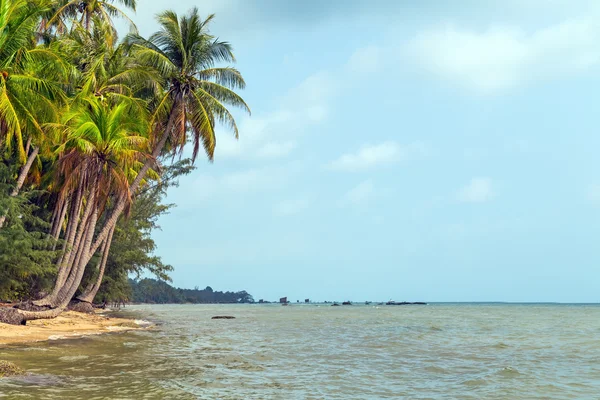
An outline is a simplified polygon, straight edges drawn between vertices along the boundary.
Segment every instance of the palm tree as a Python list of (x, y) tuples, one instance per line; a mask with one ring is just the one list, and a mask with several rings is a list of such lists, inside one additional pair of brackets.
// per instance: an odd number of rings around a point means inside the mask
[[(84, 256), (89, 252), (96, 224), (109, 200), (113, 198), (124, 198), (127, 205), (132, 201), (129, 192), (129, 178), (132, 169), (145, 160), (149, 143), (146, 137), (148, 117), (125, 101), (114, 105), (91, 96), (75, 106), (73, 110), (65, 114), (60, 124), (47, 124), (46, 127), (65, 136), (66, 140), (56, 151), (64, 155), (59, 160), (59, 170), (65, 177), (65, 182), (69, 183), (76, 182), (76, 185), (65, 185), (65, 190), (72, 192), (68, 194), (85, 203), (83, 215), (78, 219), (81, 205), (74, 203), (76, 211), (71, 222), (78, 225), (72, 227), (68, 245), (60, 262), (57, 278), (53, 292), (45, 301), (53, 307), (65, 307), (79, 286), (87, 263), (82, 261)], [(110, 244), (105, 240), (104, 248), (109, 251)]]
[[(51, 48), (35, 45), (34, 30), (42, 13), (47, 9), (47, 1), (14, 0), (9, 2), (0, 1), (0, 147), (7, 152), (15, 152), (20, 162), (24, 164), (18, 177), (16, 184), (11, 193), (13, 197), (17, 195), (24, 183), (30, 169), (39, 152), (40, 138), (44, 135), (39, 124), (57, 119), (57, 107), (64, 100), (60, 83), (61, 76), (65, 72), (64, 65)], [(0, 214), (0, 228), (3, 226), (6, 216)]]
[(106, 98), (114, 103), (126, 101), (140, 108), (140, 112), (144, 113), (147, 109), (147, 102), (139, 97), (139, 93), (143, 91), (158, 92), (160, 88), (157, 83), (159, 77), (156, 72), (148, 67), (144, 67), (130, 54), (128, 45), (123, 43), (117, 44), (106, 39), (111, 28), (109, 24), (94, 17), (95, 22), (91, 30), (87, 30), (79, 24), (75, 24), (69, 35), (61, 39), (60, 51), (69, 55), (69, 60), (75, 67), (76, 75), (73, 79), (76, 88), (75, 101), (81, 98), (85, 99), (91, 95), (101, 98)]
[[(90, 302), (102, 279), (102, 273), (116, 223), (146, 179), (151, 178), (161, 156), (181, 154), (188, 140), (193, 146), (193, 159), (202, 148), (211, 162), (214, 157), (217, 124), (227, 125), (238, 138), (237, 125), (228, 107), (235, 106), (249, 112), (249, 108), (235, 90), (244, 88), (246, 82), (235, 68), (220, 64), (236, 62), (231, 46), (210, 34), (209, 25), (214, 17), (200, 18), (196, 8), (180, 18), (172, 10), (157, 15), (161, 30), (146, 40), (134, 34), (130, 35), (122, 47), (99, 46), (95, 29), (101, 24), (92, 14), (89, 30), (83, 19), (81, 30), (75, 22), (72, 26), (75, 34), (64, 43), (66, 52), (76, 57), (69, 61), (76, 66), (78, 73), (73, 87), (75, 94), (61, 123), (42, 125), (58, 139), (56, 170), (60, 173), (55, 182), (62, 182), (60, 201), (69, 205), (55, 210), (55, 216), (65, 215), (68, 221), (65, 231), (65, 248), (58, 263), (59, 275), (52, 294), (36, 304), (51, 306), (49, 311), (17, 311), (23, 319), (50, 318), (59, 314), (68, 303), (80, 285), (86, 267), (98, 249), (103, 248), (97, 275), (79, 299)], [(146, 102), (148, 115), (139, 112), (142, 99)], [(99, 220), (102, 228), (96, 229)]]
[[(124, 19), (129, 22), (131, 27), (135, 30), (135, 25), (123, 10), (113, 4), (113, 1), (95, 0), (59, 0), (55, 5), (52, 16), (43, 24), (43, 30), (47, 30), (52, 27), (56, 27), (59, 32), (65, 31), (69, 20), (78, 22), (83, 25), (85, 29), (90, 30), (95, 20), (101, 20), (110, 25), (112, 29), (109, 31), (114, 34), (113, 37), (116, 37), (116, 31), (113, 24), (113, 18), (117, 17)], [(118, 0), (119, 3), (135, 12), (137, 0)]]
[[(196, 7), (180, 19), (174, 11), (166, 11), (158, 15), (157, 19), (162, 28), (147, 40), (135, 34), (128, 35), (127, 41), (131, 44), (134, 55), (140, 62), (153, 67), (160, 73), (165, 90), (161, 97), (154, 99), (151, 121), (154, 137), (152, 157), (146, 162), (129, 188), (134, 194), (140, 186), (145, 176), (165, 149), (169, 140), (171, 152), (181, 153), (191, 133), (193, 146), (193, 159), (195, 159), (201, 145), (212, 162), (216, 145), (215, 126), (217, 121), (231, 128), (238, 139), (239, 133), (235, 120), (226, 105), (237, 106), (250, 113), (249, 107), (234, 90), (245, 88), (245, 83), (239, 71), (231, 66), (221, 67), (215, 66), (221, 62), (235, 62), (235, 58), (230, 44), (219, 40), (210, 34), (208, 27), (215, 15), (210, 15), (203, 21), (199, 16), (198, 11)], [(96, 251), (117, 221), (125, 204), (119, 204), (115, 208), (92, 246), (92, 251)]]

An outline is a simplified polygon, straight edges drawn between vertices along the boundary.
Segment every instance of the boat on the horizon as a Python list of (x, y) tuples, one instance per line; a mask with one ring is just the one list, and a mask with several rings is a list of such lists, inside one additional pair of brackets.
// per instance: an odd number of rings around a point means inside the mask
[(427, 303), (423, 302), (397, 302), (395, 301), (391, 300), (387, 302), (386, 305), (427, 305)]
[(344, 305), (351, 305), (353, 304), (349, 301), (345, 301), (341, 304)]
[(341, 306), (337, 303), (335, 301), (332, 305), (331, 303), (331, 306)]

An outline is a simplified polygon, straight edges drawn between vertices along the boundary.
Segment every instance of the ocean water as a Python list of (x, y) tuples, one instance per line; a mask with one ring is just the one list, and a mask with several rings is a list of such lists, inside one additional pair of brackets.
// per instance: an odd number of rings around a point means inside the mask
[[(360, 305), (333, 307), (325, 305), (174, 305), (132, 306), (117, 314), (152, 321), (158, 326), (148, 330), (0, 348), (0, 359), (12, 361), (33, 374), (25, 378), (0, 380), (0, 398), (19, 399), (410, 399), (600, 399), (600, 305), (582, 305), (432, 304), (427, 306), (371, 306)], [(211, 320), (213, 315), (234, 315), (234, 320)]]

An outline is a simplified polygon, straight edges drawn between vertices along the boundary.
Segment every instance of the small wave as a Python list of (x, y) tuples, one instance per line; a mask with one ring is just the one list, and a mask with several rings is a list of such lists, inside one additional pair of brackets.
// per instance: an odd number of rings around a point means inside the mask
[(74, 361), (83, 360), (89, 358), (89, 356), (85, 355), (77, 355), (73, 356), (64, 356), (57, 358), (61, 361), (71, 362)]
[(130, 328), (122, 326), (108, 326), (105, 328), (109, 331), (123, 331), (129, 329), (131, 329)]
[(505, 367), (498, 371), (498, 374), (501, 376), (509, 378), (515, 377), (521, 375), (521, 373), (515, 368), (508, 366), (510, 367)]
[(151, 322), (146, 320), (139, 319), (135, 319), (137, 320), (132, 321), (139, 326), (143, 327), (147, 327), (153, 325), (155, 325)]
[(52, 335), (48, 337), (48, 340), (52, 340), (51, 341), (55, 340), (59, 340), (67, 338), (67, 336), (63, 335)]

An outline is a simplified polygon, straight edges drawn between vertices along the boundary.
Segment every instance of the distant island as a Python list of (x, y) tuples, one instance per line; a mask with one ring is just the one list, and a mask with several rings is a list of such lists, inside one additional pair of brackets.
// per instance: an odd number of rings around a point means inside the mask
[(236, 292), (230, 292), (214, 291), (209, 285), (204, 289), (188, 289), (176, 288), (163, 281), (154, 279), (147, 278), (140, 280), (128, 280), (131, 286), (132, 294), (130, 301), (134, 303), (167, 304), (181, 304), (185, 303), (202, 304), (211, 304), (215, 303), (222, 304), (249, 303), (254, 303), (253, 296), (243, 290)]

